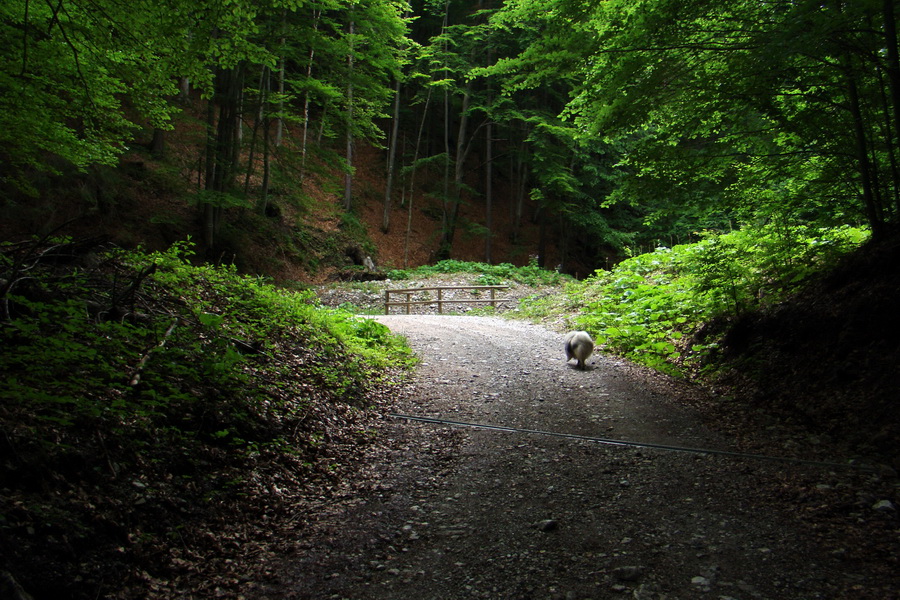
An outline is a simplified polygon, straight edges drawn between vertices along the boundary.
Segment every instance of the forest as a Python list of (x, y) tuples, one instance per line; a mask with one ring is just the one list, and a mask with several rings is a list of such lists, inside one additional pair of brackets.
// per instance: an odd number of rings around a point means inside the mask
[[(817, 2), (552, 1), (480, 2), (259, 2), (38, 2), (15, 0), (2, 7), (3, 64), (0, 104), (4, 221), (16, 222), (28, 235), (80, 217), (96, 221), (115, 211), (134, 182), (174, 198), (175, 206), (151, 218), (195, 239), (213, 257), (237, 245), (227, 230), (262, 228), (252, 217), (317, 203), (303, 188), (304, 180), (327, 172), (326, 194), (351, 222), (365, 204), (381, 209), (372, 229), (394, 230), (407, 252), (390, 267), (410, 266), (408, 232), (412, 219), (426, 214), (431, 223), (425, 262), (460, 256), (460, 245), (478, 252), (466, 259), (523, 264), (534, 254), (541, 265), (585, 276), (628, 255), (700, 239), (700, 235), (775, 222), (785, 229), (863, 225), (877, 238), (896, 220), (899, 202), (897, 145), (900, 86), (893, 1)], [(377, 191), (360, 179), (370, 147), (378, 151), (375, 170), (383, 183)]]
[(275, 521), (353, 473), (332, 454), (360, 455), (375, 436), (368, 426), (416, 362), (405, 342), (352, 306), (322, 307), (312, 290), (325, 283), (407, 279), (446, 271), (475, 273), (480, 281), (553, 289), (522, 300), (517, 314), (536, 321), (548, 318), (592, 332), (600, 348), (675, 377), (717, 387), (727, 396), (896, 468), (899, 421), (895, 407), (900, 244), (900, 60), (894, 0), (131, 0), (4, 0), (0, 13), (0, 599), (24, 582), (36, 597), (170, 597), (188, 590), (204, 598), (235, 576), (226, 560), (215, 563), (219, 579), (204, 579), (200, 548), (218, 560), (228, 553), (206, 534), (219, 526), (231, 541), (252, 537), (254, 524), (234, 518), (250, 507)]

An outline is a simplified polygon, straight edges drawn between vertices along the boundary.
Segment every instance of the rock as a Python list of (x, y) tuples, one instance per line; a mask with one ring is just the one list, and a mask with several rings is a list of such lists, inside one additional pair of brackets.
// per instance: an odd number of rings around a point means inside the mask
[(544, 532), (549, 532), (557, 530), (559, 526), (558, 522), (552, 519), (547, 519), (541, 521), (536, 524), (537, 530)]
[(0, 572), (0, 598), (7, 600), (33, 600), (33, 598), (19, 583), (10, 572), (5, 570)]
[(872, 507), (872, 509), (880, 512), (887, 513), (896, 513), (896, 507), (890, 500), (884, 499), (875, 503)]
[(613, 575), (618, 581), (627, 582), (635, 582), (643, 575), (644, 567), (640, 566), (622, 566), (624, 567), (619, 567), (613, 570)]

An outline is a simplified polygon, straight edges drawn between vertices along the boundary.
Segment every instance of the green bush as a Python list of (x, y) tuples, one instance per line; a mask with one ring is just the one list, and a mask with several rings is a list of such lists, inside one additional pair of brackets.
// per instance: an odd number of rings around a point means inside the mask
[(813, 229), (801, 227), (781, 227), (773, 224), (756, 229), (749, 228), (721, 235), (708, 234), (699, 243), (659, 249), (623, 261), (610, 271), (599, 271), (589, 279), (565, 287), (570, 304), (580, 309), (573, 325), (587, 330), (608, 350), (669, 373), (680, 374), (700, 363), (718, 346), (715, 341), (687, 346), (688, 337), (702, 324), (718, 317), (735, 316), (766, 303), (779, 301), (804, 281), (831, 266), (841, 257), (866, 239), (867, 231), (848, 227), (832, 229)]
[[(237, 275), (233, 266), (190, 265), (188, 244), (177, 244), (165, 252), (151, 253), (115, 251), (104, 257), (105, 271), (72, 270), (63, 275), (51, 264), (32, 267), (27, 283), (11, 287), (3, 302), (9, 315), (0, 319), (0, 381), (0, 405), (14, 408), (21, 416), (20, 425), (46, 432), (48, 445), (61, 434), (41, 429), (41, 422), (67, 428), (95, 421), (122, 427), (168, 432), (166, 436), (219, 439), (221, 430), (239, 431), (247, 447), (279, 442), (275, 431), (261, 433), (273, 410), (272, 397), (281, 397), (280, 388), (304, 377), (323, 394), (350, 402), (362, 400), (364, 390), (388, 368), (409, 365), (414, 359), (404, 341), (376, 322), (319, 306), (312, 292), (281, 290), (258, 278)], [(10, 271), (18, 267), (9, 259), (0, 264), (0, 278), (11, 281)], [(261, 359), (268, 360), (269, 381), (255, 377)], [(289, 413), (296, 409), (283, 401), (279, 408)], [(299, 367), (294, 357), (305, 356)], [(254, 441), (251, 430), (262, 436)]]
[(394, 280), (402, 280), (427, 277), (439, 274), (466, 273), (479, 275), (477, 285), (500, 285), (512, 282), (533, 286), (554, 286), (573, 279), (569, 276), (540, 268), (534, 259), (527, 266), (517, 267), (509, 263), (503, 263), (495, 265), (477, 262), (461, 261), (450, 259), (440, 261), (434, 265), (428, 265), (406, 270), (393, 270), (387, 273), (388, 278)]

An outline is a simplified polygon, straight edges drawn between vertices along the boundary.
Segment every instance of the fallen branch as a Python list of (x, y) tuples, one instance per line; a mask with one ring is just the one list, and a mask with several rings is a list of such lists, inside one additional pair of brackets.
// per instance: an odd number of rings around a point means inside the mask
[(128, 386), (134, 387), (138, 385), (142, 372), (149, 360), (153, 350), (164, 347), (179, 321), (177, 317), (168, 328), (165, 333), (161, 341), (155, 346), (146, 352), (139, 362), (135, 370), (135, 372)]

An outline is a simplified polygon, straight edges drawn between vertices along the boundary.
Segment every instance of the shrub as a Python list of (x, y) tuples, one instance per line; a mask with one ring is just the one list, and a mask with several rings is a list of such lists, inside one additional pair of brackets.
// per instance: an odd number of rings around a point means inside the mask
[(833, 265), (837, 259), (859, 245), (868, 236), (866, 231), (854, 228), (816, 229), (769, 225), (756, 229), (749, 228), (721, 235), (709, 234), (699, 243), (659, 249), (623, 261), (610, 271), (601, 270), (587, 280), (569, 285), (565, 289), (572, 303), (581, 308), (574, 325), (592, 332), (597, 342), (612, 351), (666, 372), (680, 374), (703, 361), (717, 346), (716, 341), (688, 346), (689, 335), (703, 323), (718, 317), (733, 316), (783, 298), (803, 282)]

